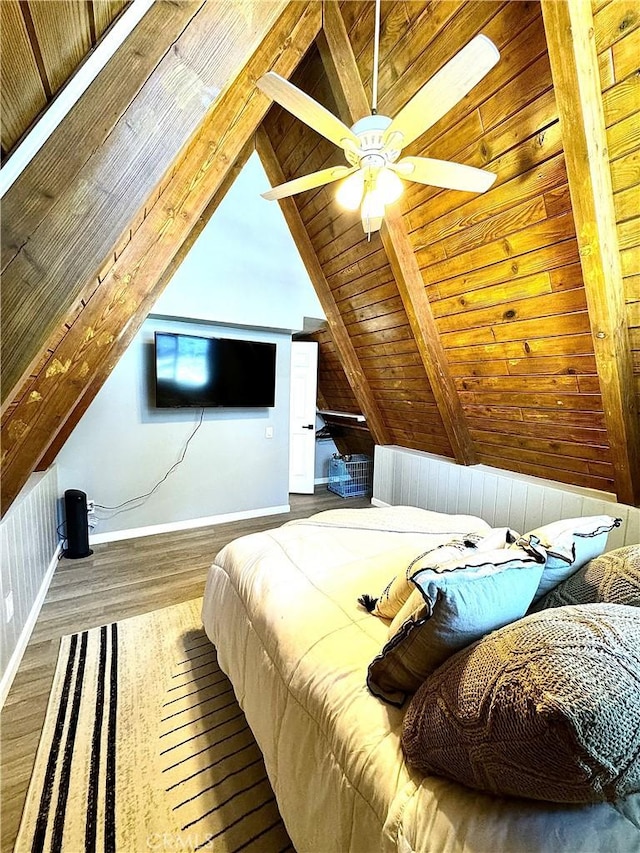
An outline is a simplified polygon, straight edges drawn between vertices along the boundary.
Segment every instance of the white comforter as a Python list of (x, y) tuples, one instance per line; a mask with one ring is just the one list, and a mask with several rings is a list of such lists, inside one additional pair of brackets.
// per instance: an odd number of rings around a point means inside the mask
[(403, 711), (385, 705), (368, 693), (365, 683), (367, 666), (387, 639), (387, 624), (365, 612), (356, 602), (360, 593), (380, 591), (392, 576), (418, 554), (461, 534), (489, 529), (485, 522), (468, 516), (451, 516), (410, 508), (332, 511), (273, 530), (240, 538), (219, 552), (208, 576), (202, 619), (258, 742), (285, 823), (298, 853), (347, 853), (351, 851), (472, 851), (476, 853), (530, 851), (640, 852), (640, 798), (630, 799), (618, 808), (605, 804), (587, 807), (556, 806), (485, 796), (446, 780), (421, 776), (407, 768), (399, 745)]

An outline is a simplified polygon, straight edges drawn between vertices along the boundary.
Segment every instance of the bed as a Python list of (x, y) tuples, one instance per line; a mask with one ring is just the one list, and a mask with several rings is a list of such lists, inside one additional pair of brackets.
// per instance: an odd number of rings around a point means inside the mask
[(382, 587), (399, 563), (460, 535), (489, 530), (485, 522), (471, 516), (449, 515), (407, 507), (333, 510), (233, 541), (218, 554), (208, 576), (203, 605), (203, 623), (263, 753), (267, 771), (289, 834), (298, 852), (320, 853), (356, 851), (466, 851), (484, 853), (491, 851), (640, 851), (640, 796), (634, 795), (618, 803), (575, 806), (489, 796), (438, 777), (420, 775), (405, 764), (400, 741), (404, 711), (378, 701), (366, 688), (367, 667), (387, 639), (388, 624), (370, 615), (357, 602), (364, 589)]

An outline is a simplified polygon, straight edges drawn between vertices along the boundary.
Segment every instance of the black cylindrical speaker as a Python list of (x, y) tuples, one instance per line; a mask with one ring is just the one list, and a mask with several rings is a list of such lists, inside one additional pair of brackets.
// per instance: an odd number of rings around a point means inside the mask
[(67, 548), (64, 552), (65, 558), (76, 559), (87, 557), (93, 553), (89, 546), (87, 499), (85, 492), (75, 489), (69, 489), (64, 492)]

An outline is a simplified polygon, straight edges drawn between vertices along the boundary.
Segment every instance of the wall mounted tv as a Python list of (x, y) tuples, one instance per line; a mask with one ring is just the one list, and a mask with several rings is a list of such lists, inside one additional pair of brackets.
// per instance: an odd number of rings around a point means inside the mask
[(204, 407), (273, 407), (275, 402), (275, 371), (276, 345), (272, 343), (220, 338), (206, 338), (182, 334), (155, 332), (155, 386), (156, 408)]

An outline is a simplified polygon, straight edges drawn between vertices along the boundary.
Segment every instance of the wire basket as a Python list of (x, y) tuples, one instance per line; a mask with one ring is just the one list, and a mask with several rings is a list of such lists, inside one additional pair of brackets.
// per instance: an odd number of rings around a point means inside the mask
[(354, 454), (342, 456), (336, 454), (329, 461), (328, 489), (344, 498), (367, 495), (371, 491), (372, 475), (372, 458), (364, 454)]

